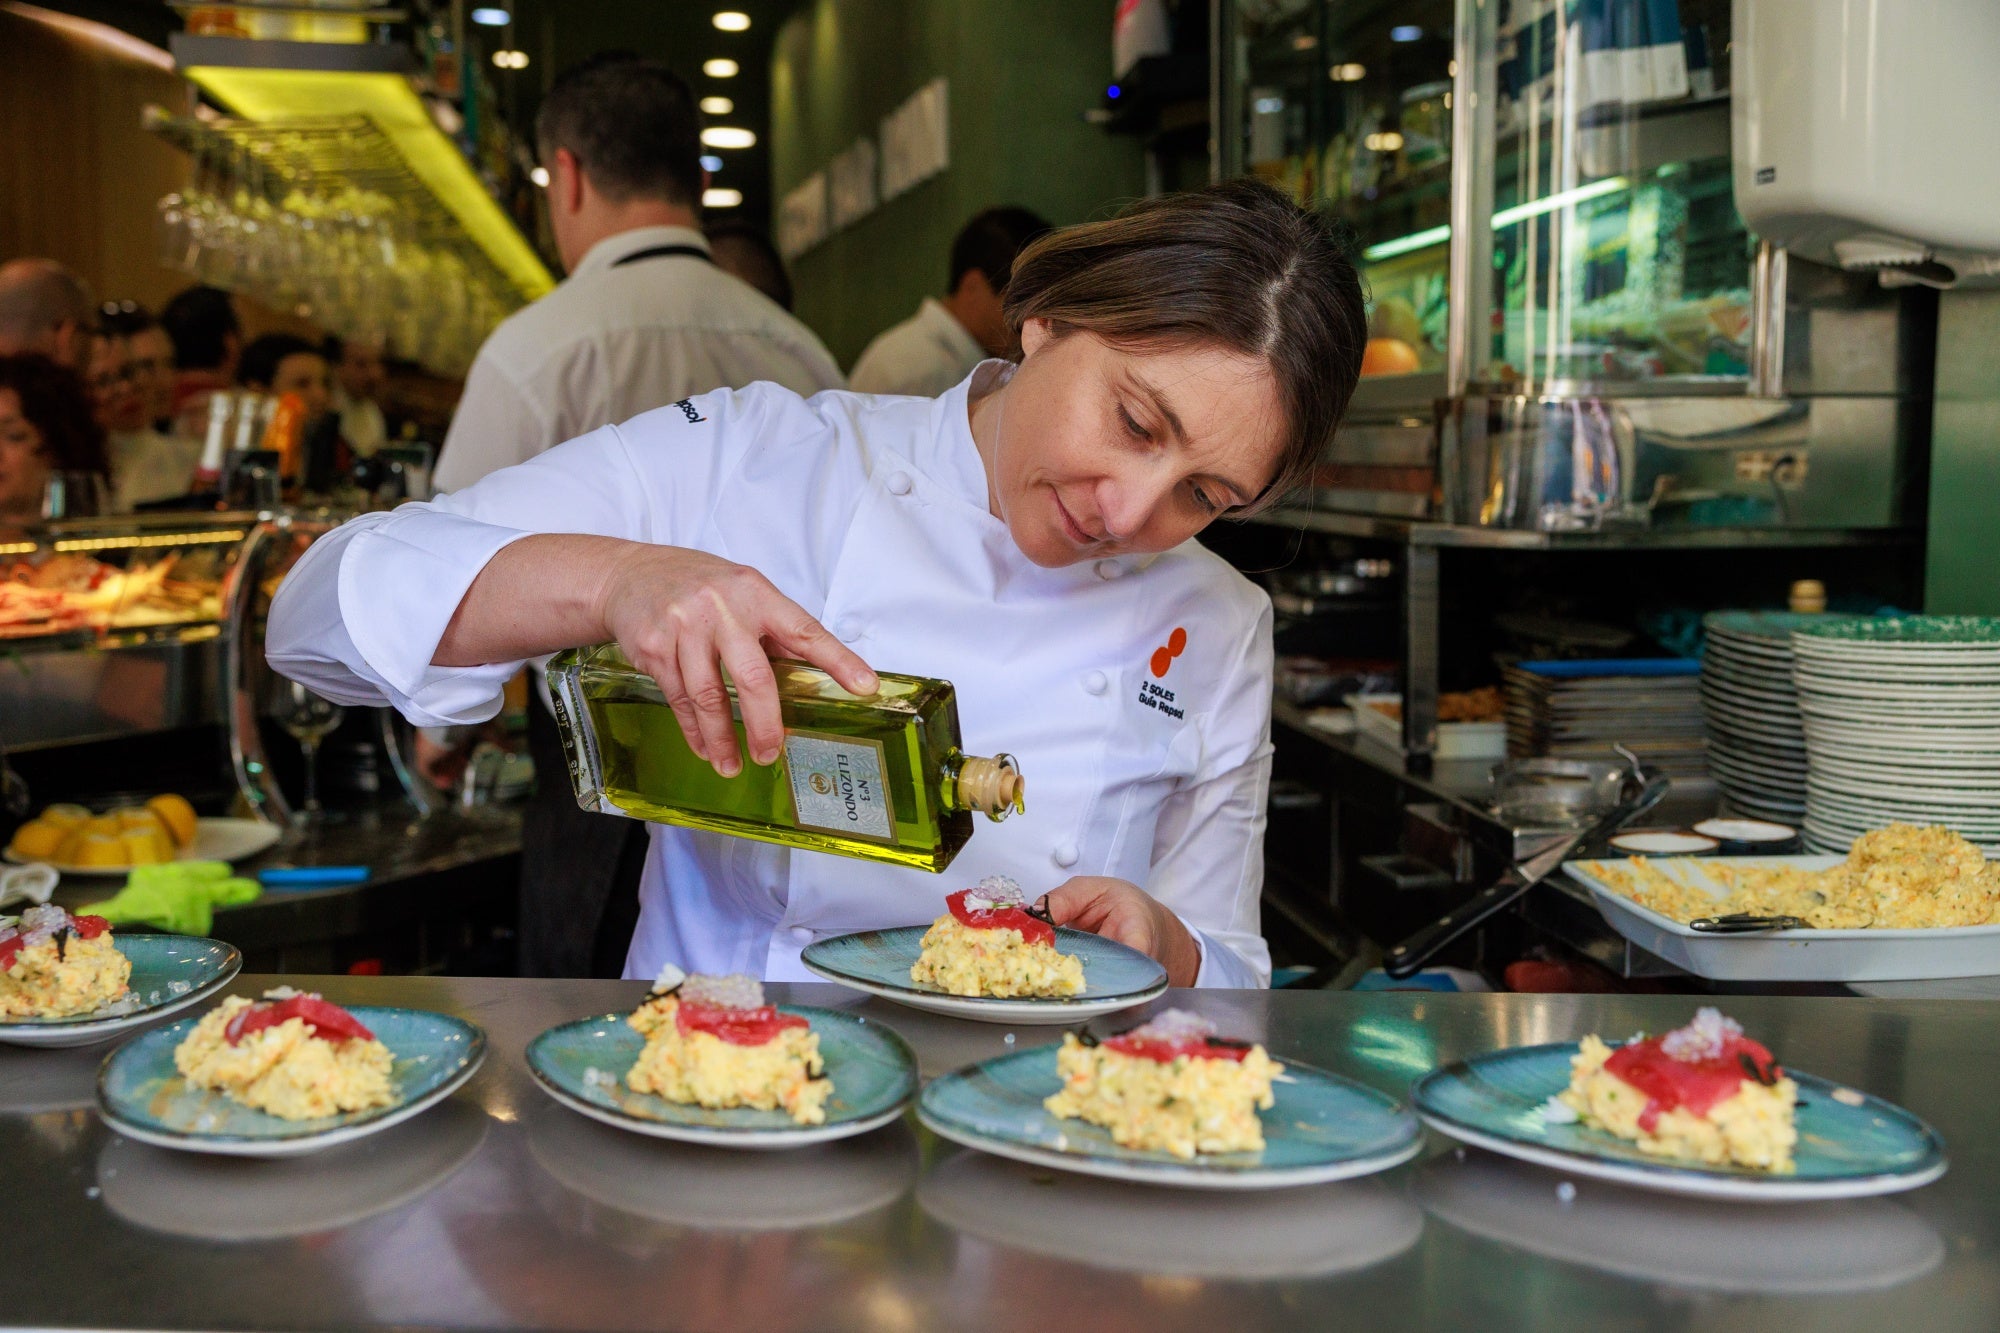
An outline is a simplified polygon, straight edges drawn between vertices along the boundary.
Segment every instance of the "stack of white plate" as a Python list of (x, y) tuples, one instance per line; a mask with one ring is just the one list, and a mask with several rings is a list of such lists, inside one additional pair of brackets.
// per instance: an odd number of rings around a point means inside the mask
[(1804, 841), (1810, 851), (1844, 852), (1856, 835), (1895, 822), (1946, 825), (1992, 854), (2000, 854), (2000, 618), (1914, 616), (1866, 620), (1835, 620), (1793, 631), (1794, 678), (1807, 746), (1808, 776)]
[(1827, 616), (1773, 611), (1721, 611), (1704, 617), (1707, 645), (1701, 668), (1700, 692), (1709, 738), (1707, 765), (1735, 812), (1796, 827), (1807, 813), (1807, 749), (1793, 681), (1793, 655), (1789, 638), (1794, 630), (1831, 619)]

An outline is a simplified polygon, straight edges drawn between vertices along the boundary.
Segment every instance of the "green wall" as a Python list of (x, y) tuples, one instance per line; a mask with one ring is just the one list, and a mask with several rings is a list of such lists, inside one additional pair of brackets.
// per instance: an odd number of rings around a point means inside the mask
[(949, 79), (950, 167), (798, 257), (792, 267), (798, 315), (820, 335), (845, 368), (876, 333), (910, 315), (925, 294), (943, 294), (951, 238), (970, 215), (993, 204), (1025, 204), (1060, 225), (1102, 215), (1144, 192), (1141, 145), (1084, 123), (1081, 112), (1098, 102), (1110, 70), (1111, 0), (812, 0), (778, 32), (771, 70), (772, 191), (774, 202), (862, 135), (879, 140), (879, 120), (938, 75)]
[(2000, 361), (1993, 352), (2000, 339), (2000, 291), (1968, 289), (1944, 292), (1940, 298), (1936, 388), (1932, 447), (1925, 611), (1935, 614), (2000, 615), (2000, 560), (1995, 557), (2000, 540), (2000, 513), (1994, 498), (2000, 495)]

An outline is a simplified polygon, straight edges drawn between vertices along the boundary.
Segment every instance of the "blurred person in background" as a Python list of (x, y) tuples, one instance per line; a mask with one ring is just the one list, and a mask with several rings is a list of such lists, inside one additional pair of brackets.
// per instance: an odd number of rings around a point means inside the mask
[(354, 457), (371, 457), (388, 442), (386, 419), (379, 401), (386, 379), (383, 350), (378, 343), (329, 335), (322, 348), (334, 374), (332, 404), (340, 419), (340, 436)]
[(176, 371), (170, 413), (176, 420), (175, 432), (200, 437), (204, 432), (208, 394), (234, 385), (242, 346), (241, 325), (228, 292), (199, 284), (181, 291), (162, 309), (160, 321), (173, 345)]
[(158, 423), (166, 416), (170, 427), (173, 384), (172, 345), (150, 313), (135, 302), (127, 300), (104, 304), (90, 380), (99, 422), (107, 433), (107, 448), (117, 508), (129, 509), (181, 498), (190, 493), (201, 447), (199, 438), (171, 434)]
[(766, 234), (747, 222), (723, 222), (707, 225), (704, 230), (716, 265), (762, 293), (787, 312), (792, 311), (794, 296), (793, 289), (781, 256)]
[(852, 369), (849, 386), (857, 392), (935, 397), (958, 385), (985, 357), (1015, 357), (1014, 336), (1003, 314), (1003, 299), (1017, 254), (1031, 241), (1050, 229), (1050, 223), (1026, 208), (1006, 206), (989, 209), (975, 216), (960, 230), (951, 247), (947, 294), (942, 300), (926, 296), (913, 316), (878, 335), (864, 350)]
[(0, 355), (38, 354), (81, 374), (88, 366), (97, 306), (87, 283), (55, 260), (40, 258), (19, 258), (0, 265)]
[(333, 378), (330, 363), (320, 345), (291, 334), (265, 334), (243, 348), (237, 375), (243, 388), (279, 396), (295, 395), (303, 408), (298, 438), (299, 457), (282, 463), (286, 476), (299, 481), (307, 491), (326, 492), (351, 472), (353, 457), (340, 437), (338, 415), (333, 412)]
[(0, 523), (33, 522), (41, 517), (50, 479), (58, 474), (94, 476), (100, 489), (109, 489), (110, 480), (103, 433), (93, 416), (90, 393), (81, 377), (44, 355), (0, 356)]
[[(550, 176), (545, 195), (553, 236), (568, 276), (552, 292), (505, 320), (481, 347), (442, 448), (434, 483), (445, 492), (463, 488), (500, 469), (529, 460), (577, 435), (710, 390), (770, 381), (803, 395), (843, 385), (837, 365), (811, 330), (717, 264), (701, 226), (699, 203), (706, 182), (695, 98), (685, 82), (660, 61), (606, 52), (561, 72), (542, 101), (536, 124), (538, 153)], [(648, 844), (644, 825), (580, 811), (572, 792), (560, 739), (538, 671), (539, 700), (528, 703), (528, 739), (539, 780), (523, 828), (520, 971), (529, 976), (619, 976), (638, 909), (638, 885)], [(418, 767), (435, 785), (449, 785), (464, 765), (465, 740), (435, 733), (420, 735)]]

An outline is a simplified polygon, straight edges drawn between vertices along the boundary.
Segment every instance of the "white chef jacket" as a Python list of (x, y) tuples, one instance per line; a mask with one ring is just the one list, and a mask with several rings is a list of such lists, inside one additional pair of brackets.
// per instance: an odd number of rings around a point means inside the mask
[(656, 824), (625, 975), (650, 978), (669, 960), (688, 970), (807, 980), (799, 952), (824, 935), (926, 922), (942, 912), (944, 893), (996, 873), (1014, 877), (1033, 896), (1075, 875), (1117, 876), (1140, 885), (1182, 917), (1202, 950), (1198, 985), (1265, 985), (1270, 961), (1259, 927), (1273, 663), (1269, 598), (1195, 541), (1153, 558), (1114, 557), (1052, 570), (1030, 563), (988, 508), (988, 482), (968, 424), (968, 391), (1012, 372), (995, 361), (935, 401), (826, 392), (807, 400), (771, 384), (708, 393), (589, 434), (457, 493), (352, 520), (312, 544), (279, 590), (270, 614), (266, 651), (276, 670), (343, 704), (395, 706), (419, 726), (477, 722), (493, 715), (517, 662), (449, 669), (431, 664), (445, 627), (477, 573), (498, 550), (529, 532), (583, 532), (695, 548), (756, 568), (877, 668), (954, 681), (965, 753), (1016, 755), (1027, 781), (1027, 811), (997, 825), (975, 815), (975, 835), (943, 875)]
[(453, 491), (589, 431), (713, 388), (742, 386), (764, 379), (805, 394), (845, 385), (835, 362), (814, 333), (768, 298), (703, 258), (685, 255), (651, 257), (620, 265), (619, 260), (659, 247), (682, 246), (709, 251), (701, 232), (684, 227), (643, 227), (597, 242), (556, 289), (503, 321), (480, 349), (442, 447), (433, 483), (440, 490)]
[(988, 355), (978, 342), (940, 302), (927, 296), (913, 316), (876, 336), (853, 365), (848, 385), (856, 392), (934, 397), (950, 390)]

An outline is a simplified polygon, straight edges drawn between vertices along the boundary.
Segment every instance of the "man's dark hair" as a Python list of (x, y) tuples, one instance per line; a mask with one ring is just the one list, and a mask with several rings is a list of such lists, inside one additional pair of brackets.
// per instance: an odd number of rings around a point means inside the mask
[(997, 296), (1003, 294), (1010, 280), (1015, 257), (1027, 244), (1051, 229), (1050, 223), (1030, 210), (1015, 205), (990, 208), (974, 216), (955, 237), (951, 247), (948, 292), (956, 292), (965, 273), (979, 270)]
[(305, 354), (325, 359), (325, 353), (320, 345), (291, 334), (275, 333), (259, 336), (244, 349), (238, 366), (238, 379), (244, 384), (262, 388), (269, 388), (274, 381), (281, 363), (290, 356)]
[(211, 286), (197, 285), (180, 292), (163, 309), (159, 320), (174, 345), (176, 366), (181, 369), (214, 370), (221, 368), (228, 356), (228, 337), (241, 335), (241, 325), (228, 292)]
[(794, 291), (781, 256), (766, 234), (749, 222), (733, 221), (708, 225), (705, 231), (718, 265), (735, 274), (789, 312), (793, 308)]
[(543, 165), (551, 166), (558, 148), (573, 153), (595, 189), (615, 203), (647, 196), (695, 208), (703, 190), (699, 117), (691, 88), (663, 63), (628, 52), (606, 52), (591, 57), (559, 74), (540, 105), (536, 121), (537, 146)]

